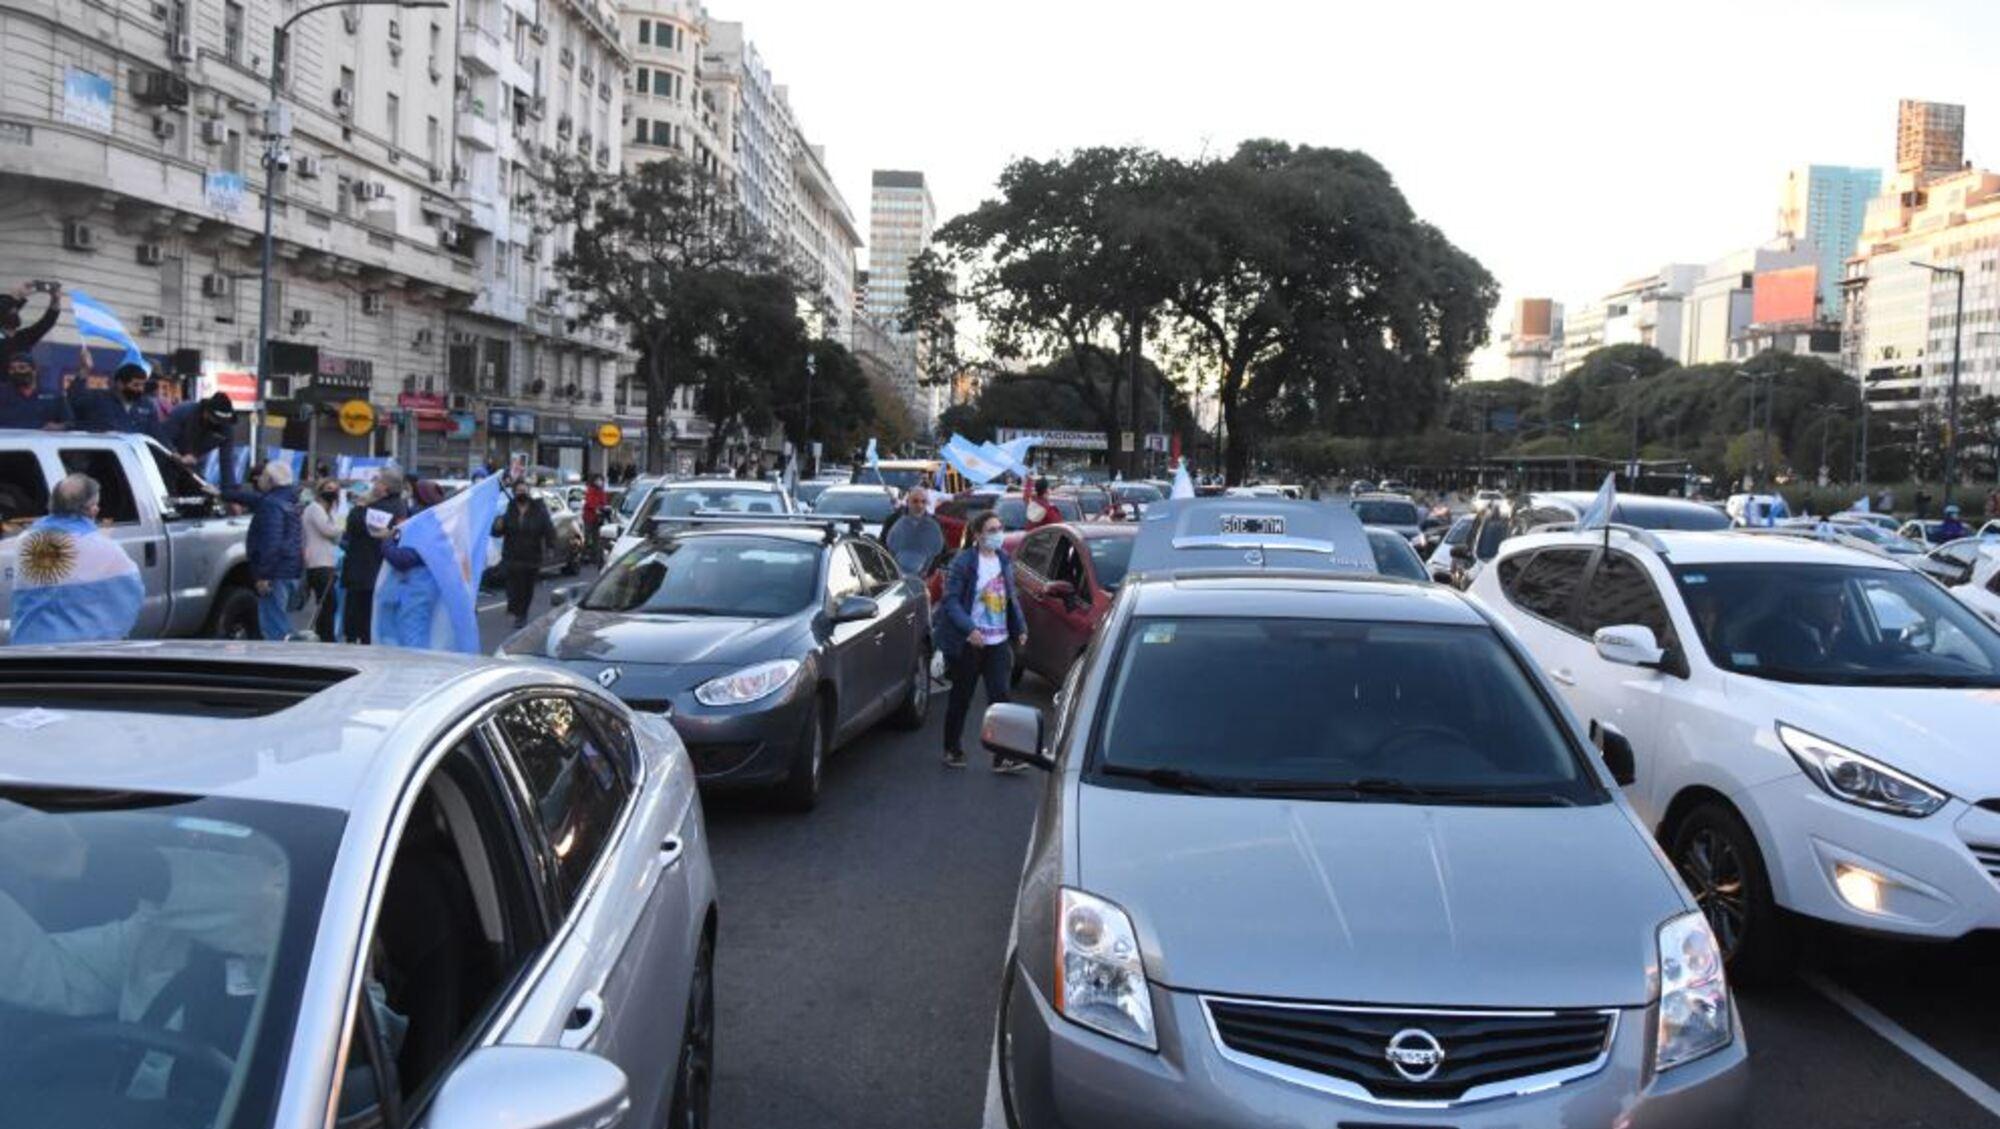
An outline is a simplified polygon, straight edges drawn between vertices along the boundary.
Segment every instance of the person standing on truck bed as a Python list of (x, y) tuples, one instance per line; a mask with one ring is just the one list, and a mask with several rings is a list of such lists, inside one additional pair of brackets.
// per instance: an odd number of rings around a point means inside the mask
[[(87, 430), (155, 436), (160, 429), (160, 407), (155, 398), (146, 391), (152, 378), (144, 367), (135, 363), (123, 363), (113, 372), (111, 390), (90, 390), (79, 381), (71, 388), (71, 404), (77, 428)], [(83, 354), (86, 373), (91, 362), (86, 348)]]
[(162, 422), (158, 438), (178, 455), (184, 463), (197, 470), (210, 452), (218, 453), (219, 485), (226, 487), (234, 485), (235, 468), (234, 413), (233, 405), (225, 393), (217, 392), (205, 399), (189, 401), (170, 411)]
[(246, 544), (249, 570), (258, 596), (260, 635), (266, 641), (282, 641), (291, 631), (290, 606), (300, 584), (304, 569), (302, 527), (290, 464), (275, 459), (266, 464), (256, 480), (257, 489), (231, 488), (223, 491), (224, 500), (249, 508), (251, 515)]

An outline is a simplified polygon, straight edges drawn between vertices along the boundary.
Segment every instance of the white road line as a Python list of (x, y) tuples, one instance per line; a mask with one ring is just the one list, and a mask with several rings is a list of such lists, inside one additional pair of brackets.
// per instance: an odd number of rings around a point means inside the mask
[(1996, 1116), (2000, 1116), (2000, 1091), (1923, 1041), (1868, 1003), (1817, 973), (1806, 973), (1801, 976), (1804, 983), (1844, 1010), (1868, 1028)]
[(498, 609), (504, 608), (506, 604), (504, 600), (478, 605), (476, 610), (480, 613), (483, 613)]

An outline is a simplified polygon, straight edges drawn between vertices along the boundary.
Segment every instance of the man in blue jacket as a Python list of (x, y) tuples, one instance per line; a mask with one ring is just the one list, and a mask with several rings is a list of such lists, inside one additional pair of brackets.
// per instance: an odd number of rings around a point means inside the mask
[(217, 392), (205, 399), (189, 401), (175, 408), (162, 420), (156, 436), (187, 464), (198, 472), (210, 451), (218, 452), (220, 486), (234, 485), (235, 466), (234, 409), (226, 394)]
[(292, 631), (290, 608), (304, 573), (302, 524), (291, 466), (284, 461), (271, 461), (258, 476), (256, 491), (238, 487), (222, 491), (225, 500), (247, 507), (251, 514), (246, 546), (249, 570), (258, 596), (260, 634), (264, 640), (281, 641)]
[[(972, 541), (950, 564), (941, 602), (934, 617), (933, 635), (952, 677), (944, 733), (944, 764), (957, 769), (966, 765), (961, 740), (974, 689), (983, 680), (989, 704), (1005, 703), (1010, 697), (1012, 656), (1009, 644), (1026, 645), (1027, 630), (1015, 589), (1011, 559), (1001, 548), (1005, 532), (1001, 521), (991, 510), (977, 514), (968, 525)], [(1012, 773), (1026, 769), (1019, 761), (1004, 761), (996, 755), (993, 760), (993, 772)]]
[[(151, 378), (147, 370), (138, 364), (125, 363), (113, 373), (111, 390), (92, 390), (83, 388), (80, 380), (72, 389), (71, 396), (76, 425), (82, 429), (148, 435), (155, 435), (160, 431), (161, 413), (157, 399), (146, 391)], [(88, 366), (88, 354), (86, 350), (85, 362)]]

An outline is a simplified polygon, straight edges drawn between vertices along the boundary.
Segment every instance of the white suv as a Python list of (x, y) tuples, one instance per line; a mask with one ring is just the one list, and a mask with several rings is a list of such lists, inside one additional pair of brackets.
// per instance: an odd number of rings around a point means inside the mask
[(2000, 925), (2000, 760), (1991, 755), (2000, 725), (2000, 632), (1927, 578), (1893, 561), (1818, 542), (1740, 534), (1624, 530), (1541, 534), (1509, 540), (1471, 589), (1513, 627), (1586, 726), (1640, 816), (1652, 827), (1711, 920), (1735, 971), (1753, 977), (1782, 969), (1788, 948), (1784, 910), (1860, 929), (1942, 939)]

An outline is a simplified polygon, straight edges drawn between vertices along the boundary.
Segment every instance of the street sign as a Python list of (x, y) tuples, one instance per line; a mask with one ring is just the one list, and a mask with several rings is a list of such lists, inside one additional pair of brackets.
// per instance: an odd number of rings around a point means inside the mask
[(597, 429), (596, 436), (598, 443), (605, 448), (615, 448), (619, 446), (622, 440), (622, 431), (615, 423), (606, 422)]
[(346, 434), (357, 437), (366, 436), (373, 430), (375, 422), (375, 414), (371, 405), (365, 400), (353, 399), (343, 403), (339, 409), (338, 420), (339, 425)]

